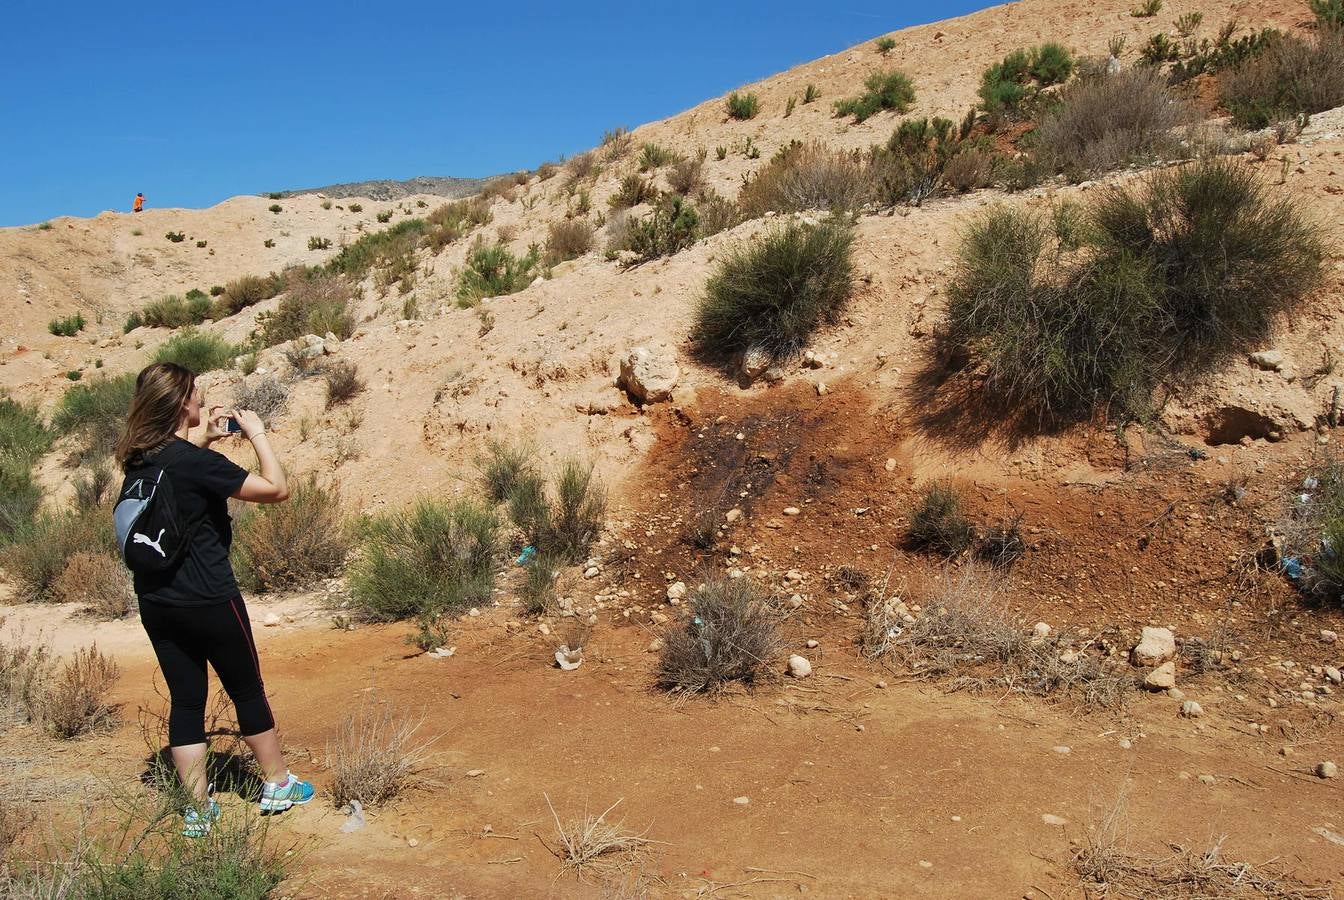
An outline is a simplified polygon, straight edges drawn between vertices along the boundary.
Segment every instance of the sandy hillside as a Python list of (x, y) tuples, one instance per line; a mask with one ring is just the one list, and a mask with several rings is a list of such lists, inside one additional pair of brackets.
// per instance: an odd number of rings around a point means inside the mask
[[(418, 255), (413, 289), (361, 285), (354, 336), (331, 346), (332, 358), (355, 363), (369, 387), (347, 407), (326, 410), (321, 378), (297, 379), (270, 432), (287, 468), (337, 483), (351, 513), (401, 507), (420, 495), (476, 491), (474, 461), (490, 438), (530, 441), (548, 465), (567, 455), (592, 461), (613, 494), (609, 525), (587, 566), (566, 575), (567, 614), (534, 621), (517, 606), (518, 573), (507, 566), (495, 607), (454, 624), (455, 656), (433, 660), (408, 647), (406, 624), (331, 629), (330, 610), (346, 593), (341, 579), (304, 594), (251, 599), (263, 663), (288, 750), (321, 789), (331, 779), (327, 747), (342, 712), (375, 695), (424, 720), (432, 753), (416, 787), (351, 835), (328, 802), (279, 819), (276, 831), (307, 846), (292, 893), (299, 897), (574, 896), (1084, 897), (1071, 860), (1113, 811), (1120, 844), (1145, 858), (1206, 849), (1223, 835), (1225, 858), (1265, 864), (1326, 896), (1344, 886), (1342, 782), (1312, 776), (1318, 761), (1344, 761), (1336, 683), (1344, 612), (1306, 604), (1282, 578), (1245, 571), (1304, 470), (1340, 440), (1321, 420), (1342, 380), (1321, 361), (1344, 354), (1344, 107), (1316, 115), (1300, 137), (1257, 166), (1323, 225), (1329, 253), (1324, 280), (1271, 341), (1287, 361), (1275, 372), (1238, 360), (1172, 398), (1153, 429), (1086, 427), (1021, 440), (971, 409), (939, 421), (917, 379), (928, 364), (959, 233), (985, 207), (1086, 198), (1104, 184), (1052, 184), (1013, 195), (990, 189), (860, 218), (856, 228), (857, 291), (841, 324), (814, 338), (818, 369), (791, 362), (774, 382), (742, 387), (692, 359), (686, 336), (707, 275), (724, 251), (774, 226), (751, 220), (668, 257), (626, 269), (593, 250), (519, 292), (460, 309), (453, 292), (470, 240)], [(169, 332), (145, 327), (122, 334), (126, 314), (157, 297), (325, 260), (357, 237), (440, 205), (429, 195), (391, 202), (299, 196), (278, 201), (242, 196), (205, 210), (153, 209), (0, 231), (0, 300), (13, 325), (0, 340), (0, 388), (53, 409), (76, 369), (86, 378), (137, 370)], [(847, 571), (916, 592), (956, 576), (901, 548), (916, 491), (933, 478), (953, 478), (982, 528), (1019, 512), (1031, 548), (994, 601), (1029, 622), (1044, 621), (1087, 647), (1131, 648), (1144, 626), (1169, 626), (1184, 644), (1217, 646), (1217, 666), (1182, 660), (1180, 695), (1138, 693), (1119, 711), (1094, 712), (997, 688), (981, 691), (865, 659), (857, 650), (863, 592)], [(633, 140), (706, 155), (706, 181), (725, 197), (790, 140), (813, 140), (853, 150), (884, 141), (899, 118), (887, 112), (854, 126), (829, 108), (877, 69), (900, 66), (919, 88), (913, 115), (961, 119), (974, 101), (981, 71), (1009, 50), (1053, 39), (1094, 57), (1118, 34), (1134, 49), (1185, 12), (1202, 11), (1206, 35), (1234, 17), (1248, 27), (1303, 28), (1311, 17), (1300, 3), (1173, 1), (1155, 18), (1133, 18), (1129, 1), (1029, 0), (891, 34), (897, 46), (885, 60), (869, 42), (749, 85), (763, 112), (745, 123), (726, 117), (722, 97), (634, 130)], [(685, 609), (667, 604), (667, 586), (709, 568), (759, 577), (789, 600), (784, 636), (816, 669), (808, 681), (783, 678), (717, 700), (673, 703), (653, 688), (654, 640)], [(66, 745), (15, 725), (0, 740), (20, 771), (53, 787), (35, 798), (54, 819), (69, 815), (83, 778), (129, 784), (149, 753), (136, 710), (161, 708), (139, 622), (89, 623), (67, 606), (7, 606), (7, 634), (46, 635), (62, 654), (95, 639), (122, 663), (120, 726)], [(607, 809), (656, 843), (620, 871), (582, 882), (560, 871), (548, 798), (562, 818)], [(494, 197), (485, 234), (523, 253), (575, 204), (562, 170)], [(620, 356), (640, 345), (673, 354), (680, 370), (672, 401), (637, 407), (614, 382)], [(255, 374), (229, 369), (202, 376), (211, 403), (291, 370), (281, 348), (261, 352)], [(702, 552), (683, 539), (699, 511), (735, 509), (716, 548)], [(559, 635), (589, 621), (584, 667), (563, 673), (549, 664)], [(67, 502), (73, 475), (62, 444), (37, 469), (53, 505)], [(635, 154), (608, 165), (587, 189), (593, 210), (604, 212)], [(277, 299), (204, 327), (241, 343)], [(48, 320), (81, 311), (91, 325), (74, 339), (48, 334)], [(783, 112), (812, 83), (822, 99)], [(1204, 715), (1181, 717), (1182, 699), (1196, 699)], [(331, 250), (308, 250), (310, 237), (330, 238)]]

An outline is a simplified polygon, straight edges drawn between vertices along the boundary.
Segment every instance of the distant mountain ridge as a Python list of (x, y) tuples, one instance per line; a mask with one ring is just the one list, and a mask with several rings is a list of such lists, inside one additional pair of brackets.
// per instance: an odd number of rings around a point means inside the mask
[(360, 197), (375, 200), (395, 200), (416, 194), (431, 194), (453, 199), (470, 195), (480, 191), (490, 178), (460, 178), (452, 177), (420, 176), (405, 180), (373, 180), (278, 192), (284, 197), (318, 193), (334, 198)]

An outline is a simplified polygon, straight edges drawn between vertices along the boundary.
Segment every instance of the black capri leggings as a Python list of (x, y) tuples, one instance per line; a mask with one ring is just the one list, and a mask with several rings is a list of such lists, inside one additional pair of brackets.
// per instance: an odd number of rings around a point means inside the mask
[(274, 728), (274, 721), (266, 696), (246, 608), (241, 598), (205, 606), (175, 607), (142, 600), (139, 605), (141, 620), (153, 646), (170, 693), (169, 745), (180, 746), (204, 743), (206, 739), (204, 727), (207, 698), (207, 660), (214, 669), (234, 705), (241, 733), (250, 736)]

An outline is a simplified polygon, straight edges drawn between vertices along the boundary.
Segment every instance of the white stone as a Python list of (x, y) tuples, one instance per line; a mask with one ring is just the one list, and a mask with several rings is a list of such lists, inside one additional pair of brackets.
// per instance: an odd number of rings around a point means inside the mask
[(466, 772), (466, 776), (473, 778), (484, 776), (486, 774), (486, 770), (482, 769), (474, 769)]
[(1322, 629), (1319, 633), (1320, 640), (1325, 643), (1335, 643), (1338, 638), (1337, 634), (1335, 631), (1327, 629)]
[(674, 355), (669, 348), (660, 348), (655, 351), (641, 345), (632, 349), (621, 359), (618, 385), (627, 391), (635, 401), (642, 403), (652, 403), (669, 400), (681, 374)]
[(764, 349), (757, 346), (748, 349), (743, 356), (741, 366), (741, 373), (747, 380), (754, 380), (764, 374), (770, 366), (772, 361), (771, 355)]
[(1061, 827), (1068, 825), (1068, 820), (1056, 815), (1050, 814), (1042, 814), (1041, 818), (1044, 824), (1052, 826)]
[(1035, 637), (1043, 639), (1049, 636), (1052, 630), (1050, 624), (1043, 622), (1037, 622), (1033, 627), (1033, 633)]
[(282, 621), (281, 617), (277, 613), (271, 612), (266, 615), (263, 620), (263, 625), (267, 627), (272, 627), (280, 625)]
[(1327, 679), (1336, 684), (1340, 684), (1343, 676), (1340, 670), (1335, 667), (1325, 667), (1324, 672)]
[(733, 799), (733, 804), (744, 806), (750, 804), (750, 798), (746, 796), (740, 796)]
[(735, 508), (728, 511), (725, 515), (725, 521), (728, 523), (733, 523), (742, 517), (742, 510), (738, 508)]
[(1338, 777), (1338, 766), (1332, 761), (1321, 761), (1315, 768), (1315, 774), (1319, 777), (1325, 779), (1332, 779)]
[(1174, 658), (1176, 653), (1175, 637), (1168, 628), (1144, 627), (1142, 631), (1141, 640), (1131, 651), (1131, 660), (1134, 665), (1144, 667), (1156, 667)]
[(1176, 679), (1176, 668), (1174, 660), (1169, 660), (1148, 673), (1144, 680), (1144, 686), (1151, 690), (1166, 690), (1174, 687)]
[(1197, 701), (1187, 700), (1182, 703), (1180, 715), (1187, 718), (1195, 718), (1203, 716), (1204, 712), (1201, 705)]
[(787, 516), (796, 516), (800, 514), (800, 510), (798, 507), (790, 506), (784, 508), (782, 512)]
[(809, 676), (812, 672), (812, 667), (809, 661), (805, 658), (796, 654), (792, 654), (788, 660), (788, 672), (792, 677), (799, 678), (804, 678)]
[(687, 587), (684, 582), (678, 581), (668, 587), (666, 593), (667, 600), (674, 601), (683, 599), (686, 595), (687, 591)]
[(1249, 358), (1251, 363), (1259, 368), (1270, 371), (1279, 371), (1283, 368), (1284, 356), (1282, 352), (1274, 349), (1252, 353)]
[(584, 571), (583, 576), (586, 579), (591, 579), (597, 577), (600, 573), (600, 569), (595, 566), (591, 566)]
[(810, 639), (806, 641), (806, 647), (809, 649), (815, 649), (819, 646), (819, 642), (815, 639)]

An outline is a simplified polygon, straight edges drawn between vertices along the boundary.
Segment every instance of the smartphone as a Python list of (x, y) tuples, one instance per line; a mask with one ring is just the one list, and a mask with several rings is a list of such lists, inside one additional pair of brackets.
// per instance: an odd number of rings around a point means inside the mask
[(241, 428), (236, 418), (231, 416), (226, 419), (226, 432), (232, 434), (241, 432)]

